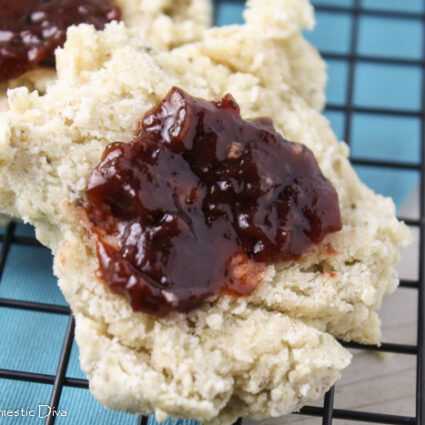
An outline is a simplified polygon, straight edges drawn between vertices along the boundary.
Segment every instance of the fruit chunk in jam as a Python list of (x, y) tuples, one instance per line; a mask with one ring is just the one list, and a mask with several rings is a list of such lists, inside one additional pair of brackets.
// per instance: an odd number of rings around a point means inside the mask
[(63, 45), (66, 37), (66, 29), (72, 25), (82, 23), (92, 24), (98, 29), (102, 29), (107, 22), (121, 19), (120, 10), (113, 5), (113, 0), (0, 0), (0, 81), (16, 77), (32, 69), (42, 62), (53, 63), (53, 53), (56, 47)]
[(286, 141), (274, 129), (271, 121), (267, 119), (248, 121), (241, 119), (239, 108), (232, 96), (226, 95), (220, 102), (209, 102), (194, 98), (174, 87), (168, 95), (141, 120), (138, 133), (130, 143), (114, 143), (108, 146), (100, 163), (90, 176), (84, 205), (97, 245), (97, 252), (100, 263), (99, 273), (114, 292), (126, 296), (134, 310), (163, 316), (171, 311), (188, 311), (209, 297), (223, 293), (246, 296), (260, 284), (266, 264), (297, 259), (313, 244), (318, 243), (328, 234), (341, 229), (342, 225), (336, 190), (322, 174), (312, 152), (303, 145)]

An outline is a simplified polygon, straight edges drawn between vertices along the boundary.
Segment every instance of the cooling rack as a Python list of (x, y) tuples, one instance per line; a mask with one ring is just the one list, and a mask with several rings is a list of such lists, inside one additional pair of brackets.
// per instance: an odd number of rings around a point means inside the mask
[[(328, 92), (328, 103), (325, 111), (340, 139), (345, 140), (352, 148), (352, 162), (364, 180), (377, 191), (389, 195), (400, 205), (416, 184), (419, 188), (419, 210), (416, 216), (400, 217), (419, 235), (418, 252), (418, 278), (401, 280), (400, 286), (417, 293), (417, 330), (417, 344), (385, 343), (378, 347), (347, 343), (342, 344), (350, 349), (394, 353), (414, 357), (416, 362), (415, 415), (407, 416), (377, 413), (373, 410), (349, 410), (334, 407), (335, 387), (331, 388), (326, 395), (321, 406), (306, 406), (297, 414), (317, 418), (327, 425), (339, 420), (391, 424), (425, 424), (425, 158), (425, 0), (314, 0), (319, 20), (327, 21), (322, 27), (320, 37), (312, 39), (328, 62), (331, 76)], [(66, 417), (49, 415), (44, 421), (46, 425), (60, 424), (77, 425), (83, 423), (92, 424), (143, 425), (156, 423), (152, 417), (136, 416), (106, 410), (96, 403), (87, 390), (88, 383), (78, 366), (78, 354), (74, 339), (74, 321), (69, 308), (56, 286), (51, 270), (51, 256), (36, 240), (30, 227), (11, 223), (0, 235), (0, 409), (31, 409), (35, 402), (42, 403), (44, 411), (50, 407), (60, 411), (64, 399), (73, 415)], [(397, 146), (368, 146), (361, 129), (372, 132), (375, 125), (382, 124), (378, 131), (390, 128), (400, 119), (413, 119), (418, 144), (417, 148), (409, 146), (409, 130)], [(244, 0), (215, 0), (215, 20), (218, 25), (240, 22)], [(385, 43), (385, 33), (377, 29), (371, 39), (364, 36), (362, 26), (375, 25), (377, 20), (399, 32), (396, 37)], [(44, 423), (42, 419), (37, 419), (23, 414), (18, 418), (0, 416), (0, 424)], [(400, 89), (400, 82), (392, 73), (396, 68), (405, 80)], [(356, 85), (366, 85), (367, 98), (356, 90)], [(362, 150), (353, 144), (353, 139), (361, 139), (366, 143)], [(11, 400), (22, 404), (10, 406), (6, 403)]]

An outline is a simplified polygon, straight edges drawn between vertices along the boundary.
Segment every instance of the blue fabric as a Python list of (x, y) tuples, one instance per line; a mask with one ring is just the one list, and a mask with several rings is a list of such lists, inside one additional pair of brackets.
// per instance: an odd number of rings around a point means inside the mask
[(334, 53), (348, 53), (351, 39), (352, 23), (351, 15), (347, 13), (329, 13), (322, 11), (316, 11), (316, 19), (318, 24), (315, 28), (314, 32), (306, 32), (305, 37), (315, 45), (319, 50)]
[(234, 24), (242, 24), (244, 21), (242, 16), (244, 7), (242, 2), (233, 2), (226, 3), (224, 0), (220, 5), (220, 6), (216, 12), (216, 24), (219, 26)]
[(345, 104), (347, 100), (347, 90), (349, 67), (347, 62), (342, 60), (337, 60), (331, 59), (327, 61), (328, 80), (327, 89), (327, 102), (330, 104), (338, 105), (340, 106)]
[(358, 52), (363, 55), (394, 57), (410, 59), (420, 59), (422, 56), (422, 44), (424, 28), (421, 21), (413, 21), (410, 19), (388, 18), (384, 18), (372, 16), (362, 16), (359, 21), (359, 29)]
[(316, 5), (330, 6), (345, 7), (352, 7), (354, 2), (354, 0), (316, 0), (312, 2)]
[[(419, 12), (419, 13), (424, 11), (424, 4), (422, 0), (361, 0), (361, 6), (367, 9), (386, 10), (406, 12)], [(354, 0), (311, 0), (314, 5), (330, 6), (345, 7), (352, 7), (354, 4)]]
[(67, 369), (67, 376), (69, 377), (82, 379), (86, 379), (86, 377), (84, 373), (81, 369), (79, 362), (79, 351), (78, 346), (75, 340), (74, 341), (72, 347), (71, 353)]
[[(365, 115), (354, 113), (350, 137), (353, 156), (357, 158), (396, 161), (419, 162), (420, 142), (420, 118), (405, 118), (383, 115)], [(421, 108), (422, 74), (420, 66), (407, 66), (358, 62), (354, 71), (354, 89), (353, 100), (354, 106), (368, 108), (392, 108), (415, 112)], [(359, 23), (358, 53), (367, 56), (382, 56), (406, 59), (421, 59), (424, 39), (424, 27), (421, 20), (412, 20), (361, 16)], [(320, 10), (316, 13), (317, 25), (312, 33), (307, 32), (306, 37), (322, 51), (341, 54), (350, 52), (352, 17), (348, 12), (328, 13)], [(391, 169), (356, 166), (362, 180), (376, 192), (392, 197), (398, 207), (402, 206), (408, 196), (419, 183), (419, 173), (415, 171), (395, 171)], [(344, 105), (347, 100), (347, 87), (349, 71), (348, 62), (342, 58), (327, 60), (329, 78), (326, 93), (329, 104)], [(412, 12), (421, 12), (423, 1), (389, 0), (362, 0), (365, 7)], [(346, 114), (336, 111), (325, 112), (340, 141), (344, 139)], [(323, 5), (344, 5), (338, 1), (320, 0), (312, 3)]]
[(65, 387), (62, 393), (58, 410), (67, 412), (67, 416), (58, 416), (55, 423), (59, 425), (81, 425), (85, 424), (90, 425), (137, 425), (138, 421), (138, 416), (110, 410), (103, 407), (98, 401), (94, 399), (89, 391), (76, 388)]
[(0, 308), (0, 339), (2, 348), (0, 351), (0, 368), (25, 371), (46, 374), (55, 374), (60, 356), (60, 349), (63, 345), (64, 337), (69, 317), (60, 315), (5, 308)]
[(334, 131), (336, 135), (339, 140), (343, 140), (344, 138), (345, 126), (346, 118), (345, 120), (345, 115), (343, 112), (337, 111), (326, 111), (324, 114), (330, 122)]
[[(12, 245), (8, 255), (0, 287), (0, 297), (44, 303), (66, 305), (66, 301), (58, 288), (56, 279), (52, 273), (52, 254), (46, 249), (41, 247), (37, 247), (17, 245)], [(18, 229), (25, 227), (21, 225)]]
[[(4, 308), (0, 308), (0, 368), (21, 370), (55, 375), (68, 321), (67, 316)], [(353, 156), (357, 158), (393, 160), (417, 163), (419, 159), (420, 135), (420, 120), (415, 117), (399, 117), (355, 113), (352, 118), (350, 139)], [(395, 66), (362, 62), (355, 68), (354, 93), (355, 106), (370, 107), (398, 108), (408, 111), (414, 111), (420, 109), (421, 69), (415, 66)], [(46, 248), (13, 245), (8, 256), (0, 287), (0, 297), (54, 304), (67, 305), (52, 274), (52, 257)], [(382, 55), (421, 60), (424, 28), (421, 20), (383, 19), (369, 16), (360, 18), (358, 50), (363, 55)], [(87, 390), (64, 387), (59, 408), (68, 411), (67, 417), (58, 417), (57, 423), (65, 425), (95, 424), (110, 425), (137, 425), (137, 416), (106, 410), (96, 402)], [(320, 10), (317, 14), (318, 24), (314, 32), (305, 34), (312, 43), (327, 52), (345, 54), (349, 52), (352, 23), (352, 16), (345, 11), (330, 14)], [(396, 171), (383, 168), (356, 167), (362, 179), (377, 192), (393, 197), (398, 206), (402, 205), (408, 195), (418, 183), (419, 175), (414, 171)], [(48, 404), (53, 386), (0, 379), (0, 409), (36, 408), (37, 404)], [(335, 105), (344, 105), (347, 100), (347, 85), (349, 70), (347, 62), (342, 58), (327, 61), (330, 79), (327, 89), (328, 102)], [(363, 7), (381, 8), (411, 12), (423, 12), (423, 0), (363, 0)], [(216, 16), (218, 25), (242, 22), (242, 4), (231, 0), (221, 0)], [(344, 138), (346, 117), (344, 112), (327, 110), (326, 114), (340, 140)], [(78, 349), (74, 341), (67, 370), (67, 377), (86, 378), (78, 363)], [(0, 417), (0, 425), (41, 423), (28, 416), (15, 418)], [(348, 7), (353, 6), (353, 0), (315, 0), (314, 4)], [(17, 236), (32, 237), (34, 232), (30, 226), (19, 225), (16, 231)], [(185, 425), (193, 425), (195, 421), (176, 421)], [(151, 417), (148, 425), (157, 425)]]
[(419, 12), (419, 13), (424, 11), (424, 4), (422, 0), (362, 0), (363, 7), (373, 9), (388, 10), (406, 12)]
[(390, 66), (383, 64), (359, 63), (357, 65), (355, 83), (354, 102), (355, 106), (364, 107), (371, 107), (400, 109), (408, 111), (419, 111), (421, 104), (421, 83), (422, 73), (420, 68), (400, 65), (394, 65)]
[[(37, 417), (33, 417), (28, 414), (32, 409), (38, 417), (38, 405), (49, 404), (49, 402), (53, 386), (51, 385), (26, 382), (26, 383), (15, 381), (0, 379), (0, 409), (6, 409), (15, 410), (23, 408), (27, 412), (25, 416), (13, 417), (0, 416), (0, 425), (32, 425), (37, 424), (41, 425), (44, 423), (42, 419), (38, 419)], [(69, 422), (69, 425), (80, 425), (76, 423)], [(2, 350), (4, 349), (2, 344)]]

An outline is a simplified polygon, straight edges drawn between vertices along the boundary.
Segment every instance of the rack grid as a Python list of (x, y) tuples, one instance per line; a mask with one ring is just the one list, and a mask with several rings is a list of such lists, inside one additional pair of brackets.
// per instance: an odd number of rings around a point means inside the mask
[[(411, 345), (392, 343), (384, 343), (380, 346), (367, 346), (354, 343), (342, 343), (345, 347), (371, 351), (379, 351), (416, 356), (416, 416), (404, 416), (375, 413), (371, 411), (357, 411), (334, 408), (334, 386), (325, 395), (323, 407), (306, 406), (296, 414), (321, 417), (323, 425), (331, 425), (334, 419), (389, 424), (406, 424), (425, 425), (425, 42), (423, 42), (422, 58), (400, 58), (389, 56), (360, 54), (358, 50), (359, 34), (359, 21), (362, 16), (408, 20), (414, 22), (421, 22), (425, 29), (425, 0), (421, 11), (399, 11), (386, 9), (365, 7), (360, 0), (347, 0), (351, 5), (331, 1), (326, 5), (326, 0), (317, 0), (315, 5), (316, 11), (332, 15), (348, 15), (352, 18), (349, 52), (345, 53), (322, 50), (321, 53), (325, 60), (336, 60), (345, 62), (348, 66), (348, 75), (346, 89), (346, 100), (343, 104), (331, 103), (326, 106), (326, 111), (336, 111), (345, 114), (345, 124), (343, 130), (344, 140), (350, 145), (352, 132), (353, 114), (358, 113), (396, 117), (416, 117), (421, 121), (420, 161), (414, 162), (374, 159), (350, 158), (354, 165), (395, 170), (413, 170), (420, 173), (420, 187), (419, 218), (401, 218), (410, 226), (419, 230), (419, 279), (402, 279), (400, 286), (418, 292), (418, 315), (417, 344)], [(356, 66), (360, 63), (381, 64), (420, 68), (422, 73), (421, 86), (421, 104), (419, 110), (400, 108), (365, 107), (355, 106), (354, 93)], [(31, 382), (52, 385), (49, 406), (58, 408), (63, 388), (88, 388), (88, 380), (66, 376), (74, 338), (74, 321), (69, 306), (0, 297), (0, 309), (12, 309), (55, 314), (68, 317), (68, 322), (63, 340), (59, 362), (55, 374), (49, 374), (18, 370), (0, 369), (0, 380)], [(5, 271), (9, 253), (13, 246), (27, 246), (36, 249), (44, 249), (34, 237), (17, 234), (17, 224), (11, 223), (0, 236), (1, 247), (0, 256), (0, 285)], [(215, 0), (215, 18), (224, 3), (228, 4), (243, 5), (244, 0)], [(147, 425), (149, 418), (141, 415), (133, 422), (142, 425)], [(54, 425), (56, 416), (48, 416), (45, 421), (45, 425)], [(241, 425), (243, 420), (239, 419), (236, 424)]]

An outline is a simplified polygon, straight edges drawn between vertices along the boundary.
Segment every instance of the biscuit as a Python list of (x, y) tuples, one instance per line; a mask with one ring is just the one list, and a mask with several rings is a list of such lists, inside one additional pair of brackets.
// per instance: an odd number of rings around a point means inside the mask
[[(134, 34), (146, 40), (153, 45), (164, 49), (168, 49), (182, 44), (200, 39), (204, 30), (212, 25), (212, 8), (210, 0), (158, 0), (154, 2), (147, 0), (117, 0), (116, 4), (121, 8), (123, 22), (134, 31)], [(52, 68), (40, 67), (19, 77), (6, 82), (0, 83), (0, 111), (7, 111), (7, 90), (21, 86), (26, 86), (30, 91), (36, 90), (44, 94), (49, 84), (53, 83), (56, 74)]]
[[(212, 24), (212, 9), (210, 0), (160, 0), (153, 2), (149, 0), (117, 0), (117, 4), (121, 9), (123, 14), (122, 18), (128, 27), (133, 29), (135, 35), (147, 40), (152, 45), (167, 49), (201, 38), (204, 30)], [(48, 85), (53, 83), (56, 76), (55, 69), (44, 67), (39, 67), (14, 79), (0, 83), (0, 112), (8, 110), (7, 90), (21, 86), (25, 86), (31, 91), (36, 90), (41, 94), (45, 93)], [(10, 219), (4, 215), (0, 215), (0, 228), (9, 223)]]
[(163, 49), (169, 49), (202, 38), (204, 30), (212, 25), (212, 6), (210, 0), (158, 0), (154, 1), (148, 0), (116, 0), (116, 3), (122, 11), (122, 20), (128, 27), (133, 29), (135, 36), (145, 40), (154, 46)]
[[(376, 311), (384, 294), (395, 289), (398, 281), (395, 268), (399, 255), (397, 246), (407, 244), (410, 237), (407, 227), (396, 219), (393, 201), (375, 194), (360, 182), (348, 161), (348, 147), (337, 141), (327, 121), (317, 110), (319, 101), (306, 101), (308, 94), (300, 80), (309, 74), (298, 73), (300, 67), (313, 73), (313, 64), (292, 61), (291, 46), (301, 43), (300, 28), (313, 22), (311, 6), (304, 0), (275, 0), (272, 7), (258, 0), (252, 0), (246, 13), (247, 25), (207, 30), (202, 41), (167, 51), (153, 49), (122, 24), (112, 23), (101, 33), (86, 25), (70, 28), (65, 48), (57, 50), (58, 79), (43, 96), (22, 86), (10, 92), (10, 110), (0, 115), (0, 206), (3, 211), (35, 225), (38, 238), (52, 249), (60, 287), (76, 315), (76, 335), (80, 350), (82, 368), (88, 375), (92, 394), (108, 407), (138, 413), (155, 412), (160, 420), (167, 416), (192, 417), (211, 423), (228, 424), (241, 415), (254, 418), (280, 415), (296, 409), (324, 393), (349, 363), (350, 355), (325, 331), (343, 339), (369, 343), (380, 343), (380, 325)], [(78, 210), (90, 172), (98, 164), (105, 146), (114, 141), (129, 141), (142, 115), (166, 95), (172, 86), (181, 87), (193, 96), (214, 100), (230, 92), (240, 104), (243, 118), (270, 117), (285, 139), (304, 143), (314, 152), (322, 171), (338, 191), (344, 227), (300, 261), (269, 266), (266, 279), (252, 295), (246, 298), (220, 297), (187, 314), (175, 313), (161, 319), (133, 311), (124, 299), (112, 293), (95, 275), (98, 265), (95, 248), (79, 216)]]
[[(162, 0), (154, 2), (147, 0), (117, 0), (117, 4), (122, 10), (124, 23), (133, 31), (134, 35), (145, 40), (157, 48), (170, 49), (182, 44), (201, 39), (205, 29), (211, 26), (212, 20), (212, 8), (210, 0)], [(291, 14), (280, 17), (281, 22), (272, 22), (271, 32), (270, 36), (275, 37), (286, 32), (292, 32), (293, 36), (288, 38), (286, 48), (293, 71), (299, 76), (288, 83), (294, 84), (304, 99), (317, 109), (323, 108), (325, 100), (324, 91), (326, 83), (326, 66), (315, 48), (308, 43), (296, 30), (302, 27), (313, 29), (314, 21), (311, 6), (304, 2), (300, 2), (300, 6), (294, 6), (288, 1), (285, 10), (294, 10)], [(27, 86), (30, 91), (37, 90), (44, 95), (48, 84), (54, 82), (55, 74), (52, 69), (40, 67), (17, 78), (0, 84), (0, 111), (7, 110), (7, 89), (23, 86)], [(266, 2), (259, 8), (260, 4), (252, 9), (263, 11), (259, 16), (252, 14), (247, 16), (252, 22), (251, 28), (255, 31), (255, 21), (271, 15), (271, 11), (279, 5), (272, 2)], [(265, 21), (256, 28), (265, 28)]]

